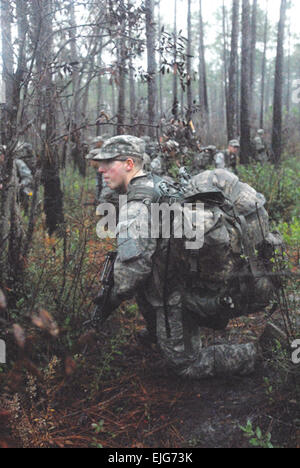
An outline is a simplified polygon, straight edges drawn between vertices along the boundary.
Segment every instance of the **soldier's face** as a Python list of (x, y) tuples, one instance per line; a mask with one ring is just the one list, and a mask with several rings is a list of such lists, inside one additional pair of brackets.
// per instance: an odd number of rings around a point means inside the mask
[(98, 172), (103, 175), (103, 179), (107, 186), (113, 190), (117, 190), (122, 192), (126, 191), (128, 183), (130, 180), (132, 171), (134, 167), (134, 162), (130, 158), (125, 161), (114, 160), (102, 161), (98, 161)]
[(230, 145), (229, 146), (229, 152), (233, 154), (237, 154), (239, 151), (239, 147), (234, 147)]

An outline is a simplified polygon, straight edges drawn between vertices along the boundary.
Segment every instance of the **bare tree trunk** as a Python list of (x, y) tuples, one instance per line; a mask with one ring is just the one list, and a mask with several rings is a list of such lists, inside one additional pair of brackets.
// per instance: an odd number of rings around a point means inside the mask
[[(116, 98), (115, 83), (113, 77), (110, 82), (111, 90), (111, 106), (112, 116), (115, 118), (117, 114), (116, 107)], [(117, 133), (117, 127), (115, 126), (111, 126), (113, 135), (116, 135)]]
[[(164, 112), (163, 101), (163, 89), (162, 74), (163, 73), (159, 72), (159, 113), (160, 117), (162, 117)], [(161, 15), (160, 4), (160, 0), (159, 0), (158, 6), (159, 4), (159, 14), (158, 12), (159, 17), (158, 21), (159, 25), (159, 35), (158, 40), (160, 45), (161, 39)], [(159, 56), (159, 70), (161, 70), (162, 66), (162, 56), (160, 51)]]
[(288, 32), (288, 54), (286, 68), (285, 77), (286, 75), (286, 91), (285, 102), (287, 120), (289, 118), (290, 108), (291, 88), (291, 26), (289, 23)]
[[(102, 38), (100, 38), (100, 47), (98, 55), (98, 60), (97, 62), (98, 68), (97, 89), (97, 118), (98, 118), (102, 109), (101, 108), (103, 96), (103, 91), (102, 74), (101, 70), (102, 66)], [(101, 134), (101, 127), (100, 123), (97, 123), (96, 130), (96, 136), (100, 136)]]
[(125, 123), (125, 95), (126, 89), (125, 91), (126, 83), (125, 77), (126, 69), (126, 51), (124, 35), (125, 29), (125, 24), (124, 19), (121, 23), (120, 28), (121, 32), (121, 36), (118, 41), (118, 85), (119, 89), (118, 98), (117, 123), (117, 134), (125, 134), (125, 129), (124, 125)]
[(191, 18), (191, 0), (188, 0), (188, 4), (187, 25), (188, 36), (187, 39), (188, 39), (187, 44), (187, 111), (186, 115), (187, 123), (191, 122), (192, 116), (192, 99), (193, 101), (192, 94), (192, 66), (191, 61), (192, 41)]
[(251, 123), (254, 116), (255, 105), (254, 94), (254, 89), (256, 70), (256, 46), (257, 24), (257, 0), (253, 0), (252, 10), (251, 25), (251, 48), (250, 71), (250, 104), (251, 108), (250, 117)]
[(132, 57), (130, 55), (129, 66), (129, 85), (130, 105), (130, 122), (132, 126), (136, 123), (136, 94), (135, 89), (134, 70), (134, 66), (132, 61)]
[[(136, 98), (135, 81), (134, 77), (135, 73), (132, 54), (130, 54), (129, 61), (129, 100), (130, 120), (130, 124), (133, 125), (136, 123)], [(131, 28), (130, 26), (129, 33), (130, 38), (132, 34)], [(134, 132), (134, 130), (131, 131)]]
[(202, 11), (202, 0), (199, 0), (199, 101), (201, 109), (202, 119), (202, 123), (209, 131), (209, 112), (208, 97), (207, 88), (206, 65), (205, 58), (204, 35), (204, 31)]
[[(155, 47), (156, 31), (155, 27), (154, 12), (154, 0), (146, 0), (146, 26), (147, 48), (148, 77), (148, 122), (150, 126), (154, 126), (156, 120), (155, 115), (157, 95), (156, 80), (156, 70)], [(154, 127), (149, 127), (148, 135), (153, 138), (156, 134)]]
[(7, 1), (1, 1), (2, 54), (3, 70), (3, 80), (5, 87), (4, 93), (5, 101), (4, 112), (2, 118), (5, 123), (5, 128), (2, 133), (2, 142), (7, 145), (4, 167), (1, 195), (0, 230), (0, 281), (2, 282), (7, 279), (8, 285), (13, 291), (13, 301), (17, 300), (18, 283), (22, 275), (24, 265), (22, 259), (21, 255), (23, 235), (20, 212), (17, 199), (18, 195), (18, 183), (15, 164), (14, 165), (15, 154), (14, 152), (18, 137), (18, 116), (20, 108), (20, 94), (21, 84), (25, 70), (25, 54), (24, 56), (26, 34), (27, 30), (26, 25), (26, 5), (23, 0), (18, 0), (16, 4), (19, 49), (17, 57), (17, 68), (14, 74), (14, 52), (11, 31), (12, 17), (11, 4)]
[(283, 89), (283, 73), (284, 51), (284, 40), (285, 24), (287, 4), (287, 0), (281, 0), (280, 18), (278, 28), (277, 51), (275, 73), (274, 100), (273, 98), (273, 119), (272, 142), (272, 150), (275, 164), (278, 165), (280, 162), (282, 150), (282, 111)]
[[(56, 132), (56, 125), (55, 116), (56, 114), (55, 101), (56, 94), (54, 85), (52, 81), (52, 74), (50, 68), (52, 60), (52, 35), (53, 5), (52, 0), (33, 0), (33, 21), (36, 33), (36, 40), (39, 40), (36, 61), (37, 70), (39, 77), (37, 88), (37, 103), (38, 107), (37, 128), (40, 138), (40, 149), (42, 168), (42, 181), (44, 188), (44, 208), (46, 216), (46, 225), (50, 235), (52, 235), (64, 221), (63, 208), (63, 196), (60, 185), (59, 166), (59, 162), (57, 149), (50, 141), (54, 139)], [(38, 33), (39, 29), (41, 33), (39, 37)]]
[(250, 79), (250, 68), (251, 48), (250, 5), (249, 0), (243, 0), (242, 5), (242, 58), (241, 81), (241, 110), (240, 114), (241, 124), (241, 147), (240, 158), (242, 164), (248, 164), (252, 154), (250, 124), (250, 90), (251, 86)]
[(238, 133), (237, 109), (238, 83), (238, 46), (239, 24), (239, 0), (233, 0), (232, 5), (232, 22), (231, 45), (230, 61), (229, 72), (229, 78), (228, 95), (229, 93), (228, 109), (227, 130), (228, 140), (230, 140), (237, 137)]
[(265, 18), (264, 31), (264, 47), (262, 63), (261, 80), (261, 96), (260, 100), (261, 104), (260, 109), (260, 128), (264, 129), (264, 115), (265, 97), (266, 69), (266, 55), (267, 51), (268, 35), (268, 1), (267, 1)]
[(177, 62), (177, 0), (175, 0), (174, 3), (174, 21), (173, 25), (174, 45), (174, 60), (173, 81), (173, 94), (172, 113), (176, 121), (178, 118), (178, 87), (177, 70), (176, 66)]
[(226, 122), (228, 122), (229, 116), (229, 106), (228, 85), (228, 69), (227, 48), (227, 39), (226, 18), (226, 12), (225, 1), (223, 0), (223, 5), (222, 9), (223, 13), (222, 19), (223, 39), (223, 52), (224, 74), (224, 90), (225, 94), (226, 112)]
[[(79, 101), (77, 97), (78, 90), (80, 81), (79, 76), (79, 67), (80, 66), (76, 65), (73, 70), (72, 75), (72, 94), (73, 92), (71, 107), (70, 126), (71, 131), (74, 123), (76, 127), (79, 126)], [(70, 15), (70, 28), (69, 33), (71, 40), (70, 44), (71, 52), (71, 59), (74, 64), (74, 62), (79, 63), (76, 41), (76, 23), (74, 3), (72, 0), (69, 5)]]
[(14, 79), (14, 60), (12, 42), (11, 26), (12, 22), (12, 14), (10, 1), (5, 0), (1, 0), (1, 25), (2, 47), (2, 56), (3, 70), (2, 75), (4, 88), (3, 92), (5, 99), (4, 107), (2, 116), (2, 121), (6, 125), (1, 125), (2, 135), (2, 143), (6, 145), (10, 142), (14, 133), (12, 118), (13, 110)]

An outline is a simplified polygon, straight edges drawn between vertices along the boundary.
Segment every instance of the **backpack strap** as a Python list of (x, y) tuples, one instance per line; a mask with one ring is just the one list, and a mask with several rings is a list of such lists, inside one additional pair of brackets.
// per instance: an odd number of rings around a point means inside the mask
[(148, 203), (154, 203), (159, 200), (159, 195), (155, 189), (155, 187), (144, 187), (136, 186), (138, 187), (133, 186), (130, 190), (130, 191), (127, 197), (127, 202), (138, 201), (143, 201), (143, 202), (147, 200)]
[[(175, 198), (178, 200), (180, 194), (176, 186), (156, 175), (152, 175), (154, 185), (153, 187), (145, 186), (133, 185), (131, 186), (127, 196), (127, 201), (141, 201), (146, 202), (146, 204), (156, 203), (162, 200), (166, 200), (170, 199), (170, 203), (173, 198)], [(175, 197), (168, 189), (172, 188), (174, 192), (177, 191), (179, 195)]]

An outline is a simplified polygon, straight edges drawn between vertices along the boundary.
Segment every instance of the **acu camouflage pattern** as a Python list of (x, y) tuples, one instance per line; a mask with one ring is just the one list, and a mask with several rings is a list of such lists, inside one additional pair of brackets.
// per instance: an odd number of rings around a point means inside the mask
[(212, 145), (202, 149), (201, 152), (196, 154), (192, 160), (190, 173), (192, 174), (190, 175), (195, 175), (209, 168), (209, 166), (213, 166), (214, 164), (214, 157), (216, 153), (216, 147)]
[[(198, 321), (185, 310), (186, 298), (186, 284), (182, 267), (182, 263), (178, 264), (178, 258), (172, 255), (168, 259), (168, 239), (139, 238), (135, 239), (123, 234), (129, 227), (138, 229), (141, 222), (148, 223), (150, 228), (150, 217), (145, 209), (153, 200), (151, 193), (152, 189), (155, 198), (155, 182), (152, 176), (149, 174), (132, 180), (128, 190), (128, 199), (133, 191), (139, 188), (150, 190), (148, 200), (132, 200), (126, 205), (120, 208), (120, 222), (118, 226), (118, 252), (114, 272), (114, 285), (111, 302), (115, 308), (124, 300), (136, 296), (137, 302), (147, 324), (149, 332), (156, 336), (158, 346), (167, 362), (179, 375), (194, 378), (199, 378), (224, 374), (238, 374), (243, 375), (253, 371), (257, 353), (256, 345), (252, 343), (233, 345), (219, 345), (203, 348), (201, 342), (201, 328)], [(167, 329), (165, 312), (167, 308), (170, 334)], [(126, 217), (122, 211), (127, 209), (127, 220), (123, 221)]]
[(20, 159), (16, 159), (15, 162), (20, 183), (21, 188), (23, 189), (25, 193), (31, 190), (33, 183), (33, 177), (31, 172), (29, 168), (26, 164), (25, 162)]
[[(270, 302), (273, 295), (274, 287), (269, 275), (272, 265), (270, 261), (273, 251), (273, 247), (278, 247), (282, 242), (278, 236), (269, 232), (268, 214), (264, 208), (265, 198), (248, 185), (240, 182), (238, 178), (229, 171), (217, 169), (213, 171), (207, 171), (191, 179), (186, 195), (198, 193), (211, 193), (215, 190), (222, 190), (229, 203), (221, 208), (206, 206), (204, 213), (204, 246), (198, 252), (190, 254), (190, 266), (186, 260), (181, 259), (182, 270), (188, 285), (185, 296), (185, 309), (194, 314), (202, 321), (203, 325), (207, 324), (214, 328), (221, 328), (226, 325), (229, 319), (235, 317), (263, 310)], [(217, 298), (228, 296), (233, 297), (234, 307), (224, 310), (218, 303)], [(197, 274), (189, 274), (195, 261), (197, 265)], [(185, 255), (182, 248), (178, 248), (173, 251)], [(244, 258), (250, 258), (251, 262)]]
[(119, 156), (125, 155), (126, 156), (131, 155), (143, 159), (145, 154), (145, 142), (141, 139), (137, 137), (130, 135), (120, 135), (111, 138), (105, 141), (102, 147), (98, 149), (98, 151), (95, 150), (88, 155), (89, 159), (98, 160), (106, 160), (113, 159)]
[(263, 130), (259, 130), (256, 137), (254, 138), (253, 143), (255, 154), (255, 160), (259, 163), (264, 164), (268, 162), (268, 156), (265, 144), (263, 140)]
[[(20, 159), (15, 159), (14, 162), (14, 170), (19, 189), (25, 193), (27, 195), (32, 192), (33, 180), (32, 172), (31, 171), (25, 162)], [(4, 179), (5, 174), (4, 173), (4, 165), (0, 165), (0, 183), (2, 183)]]

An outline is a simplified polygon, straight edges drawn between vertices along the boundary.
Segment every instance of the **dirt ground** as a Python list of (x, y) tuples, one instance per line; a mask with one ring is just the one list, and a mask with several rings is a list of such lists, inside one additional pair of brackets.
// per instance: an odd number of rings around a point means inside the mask
[[(67, 371), (63, 368), (61, 359), (52, 360), (42, 378), (27, 373), (22, 387), (16, 393), (8, 392), (3, 396), (0, 414), (0, 445), (26, 447), (60, 447), (75, 448), (79, 447), (138, 448), (246, 448), (256, 443), (263, 447), (267, 438), (274, 447), (300, 447), (300, 408), (297, 378), (282, 367), (281, 357), (274, 365), (274, 356), (261, 359), (253, 375), (247, 377), (217, 378), (194, 381), (184, 381), (167, 369), (155, 347), (144, 347), (137, 341), (131, 324), (125, 323), (127, 330), (120, 345), (111, 340), (104, 351), (99, 349), (83, 358), (79, 356), (65, 361), (68, 365)], [(204, 331), (204, 344), (209, 345), (225, 339), (230, 342), (250, 341), (259, 338), (267, 322), (262, 315), (234, 321), (225, 332)], [(250, 441), (241, 428), (246, 426), (249, 420), (256, 435)]]

